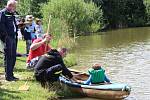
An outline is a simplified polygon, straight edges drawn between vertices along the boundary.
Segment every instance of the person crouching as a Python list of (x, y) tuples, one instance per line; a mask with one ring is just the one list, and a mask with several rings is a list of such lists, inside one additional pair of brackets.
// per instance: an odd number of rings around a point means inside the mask
[(60, 75), (62, 74), (63, 75), (72, 80), (74, 80), (73, 75), (71, 73), (66, 67), (63, 61), (62, 57), (65, 56), (67, 50), (63, 48), (64, 49), (62, 49), (59, 51), (58, 51), (55, 49), (53, 49), (46, 53), (45, 55), (41, 56), (35, 67), (35, 77), (38, 82), (40, 82), (43, 87), (45, 87), (46, 84), (44, 83), (50, 82), (48, 83), (52, 83), (58, 80)]

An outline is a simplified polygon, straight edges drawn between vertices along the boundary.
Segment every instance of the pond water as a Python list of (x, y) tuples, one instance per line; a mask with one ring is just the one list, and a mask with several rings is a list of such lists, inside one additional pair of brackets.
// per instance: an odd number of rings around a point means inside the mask
[[(130, 96), (124, 100), (150, 100), (150, 84), (149, 86), (150, 78), (150, 30), (149, 26), (144, 28), (138, 28), (126, 29), (116, 30), (105, 32), (98, 33), (97, 35), (85, 36), (81, 36), (76, 39), (77, 44), (76, 46), (71, 52), (76, 54), (77, 55), (78, 65), (73, 68), (86, 72), (90, 66), (95, 63), (101, 63), (106, 71), (107, 74), (112, 81), (113, 82), (125, 83), (129, 84), (132, 88), (132, 90)], [(89, 98), (83, 98), (81, 99), (73, 98), (70, 100), (95, 100), (97, 99)], [(0, 47), (0, 51), (2, 49), (1, 45)], [(79, 66), (81, 67), (76, 67)]]
[[(112, 81), (113, 82), (127, 83), (128, 84), (132, 87), (132, 90), (130, 96), (124, 100), (150, 100), (150, 71), (150, 29), (149, 27), (145, 27), (143, 28), (139, 28), (123, 29), (110, 31), (106, 32), (102, 32), (96, 35), (86, 36), (82, 36), (76, 39), (77, 44), (76, 46), (71, 52), (76, 54), (77, 56), (78, 63), (80, 67), (75, 66), (74, 68), (83, 71), (87, 71), (90, 66), (95, 63), (101, 63), (106, 71), (107, 74)], [(93, 100), (90, 98), (84, 98), (82, 99), (77, 99), (80, 100)]]

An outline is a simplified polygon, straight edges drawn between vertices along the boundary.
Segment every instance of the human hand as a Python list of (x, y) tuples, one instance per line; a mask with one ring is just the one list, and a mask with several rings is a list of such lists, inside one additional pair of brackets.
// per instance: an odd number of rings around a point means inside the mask
[(51, 36), (48, 35), (47, 34), (43, 40), (44, 43), (49, 42), (51, 40)]
[(112, 82), (107, 82), (107, 84), (112, 84)]

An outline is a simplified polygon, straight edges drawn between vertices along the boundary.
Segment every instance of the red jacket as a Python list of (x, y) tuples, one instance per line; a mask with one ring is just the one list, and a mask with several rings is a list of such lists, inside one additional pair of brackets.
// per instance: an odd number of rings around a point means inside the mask
[[(27, 58), (27, 63), (28, 63), (34, 58), (40, 56), (44, 54), (48, 51), (52, 49), (51, 48), (49, 45), (43, 44), (41, 46), (34, 50), (31, 50), (30, 48), (29, 56)], [(33, 41), (33, 43), (37, 43), (42, 41), (42, 39), (40, 38), (37, 39)], [(46, 51), (45, 49), (46, 47)]]

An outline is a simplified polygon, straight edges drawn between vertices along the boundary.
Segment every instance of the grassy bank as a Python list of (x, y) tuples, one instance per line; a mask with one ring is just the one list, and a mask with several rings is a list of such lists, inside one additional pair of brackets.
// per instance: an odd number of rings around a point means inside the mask
[[(25, 65), (26, 57), (17, 57), (16, 65), (15, 68), (14, 72), (15, 76), (19, 78), (20, 80), (16, 82), (9, 82), (5, 81), (4, 76), (5, 75), (1, 75), (0, 78), (0, 100), (47, 100), (49, 98), (51, 100), (56, 99), (58, 96), (55, 91), (50, 91), (47, 89), (42, 88), (40, 84), (36, 82), (33, 76), (33, 71), (30, 71), (26, 69)], [(25, 42), (23, 41), (19, 41), (18, 46), (18, 51), (19, 53), (23, 53), (27, 52), (25, 50)], [(29, 87), (29, 91), (20, 91), (18, 90), (20, 86), (24, 85), (27, 81), (27, 85), (31, 86)], [(0, 73), (4, 73), (4, 67), (0, 67)], [(1, 60), (0, 60), (1, 62), (3, 61)]]

